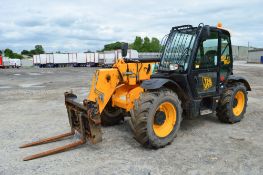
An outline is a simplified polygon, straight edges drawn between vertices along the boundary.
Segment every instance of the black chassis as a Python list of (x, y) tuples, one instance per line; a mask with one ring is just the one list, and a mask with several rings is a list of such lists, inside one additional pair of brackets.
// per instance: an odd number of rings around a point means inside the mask
[[(182, 102), (182, 107), (185, 113), (192, 118), (200, 115), (200, 110), (203, 108), (202, 103), (203, 98), (210, 99), (211, 104), (210, 108), (213, 112), (215, 111), (220, 98), (220, 96), (229, 83), (238, 82), (242, 82), (246, 87), (247, 91), (251, 91), (251, 88), (248, 82), (244, 77), (238, 76), (233, 75), (233, 62), (232, 49), (230, 46), (230, 55), (231, 63), (229, 72), (229, 76), (222, 82), (220, 82), (219, 77), (220, 70), (221, 64), (218, 64), (214, 71), (216, 72), (217, 76), (215, 87), (215, 91), (211, 93), (211, 92), (202, 93), (200, 94), (196, 92), (196, 87), (193, 85), (197, 82), (194, 76), (197, 70), (192, 70), (194, 60), (196, 56), (199, 44), (203, 38), (204, 34), (209, 27), (209, 30), (218, 31), (216, 32), (227, 34), (230, 38), (230, 34), (228, 31), (214, 27), (209, 26), (203, 26), (199, 25), (198, 27), (200, 28), (199, 32), (193, 46), (192, 53), (190, 56), (189, 65), (186, 71), (182, 72), (157, 70), (157, 73), (153, 74), (150, 80), (146, 80), (142, 82), (141, 87), (147, 90), (154, 90), (165, 87), (170, 89), (176, 92)], [(186, 26), (179, 26), (177, 27), (173, 27), (172, 30), (177, 30), (175, 29)], [(212, 71), (207, 69), (206, 72)], [(221, 44), (219, 40), (219, 45)], [(221, 50), (218, 51), (221, 53)], [(217, 56), (220, 58), (220, 55)], [(231, 46), (231, 40), (230, 43)]]

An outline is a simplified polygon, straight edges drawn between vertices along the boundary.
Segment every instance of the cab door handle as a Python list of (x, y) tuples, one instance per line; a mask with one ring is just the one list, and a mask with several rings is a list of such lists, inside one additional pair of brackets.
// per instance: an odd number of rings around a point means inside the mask
[(194, 79), (196, 83), (197, 85), (198, 83), (198, 78), (196, 77), (194, 77)]

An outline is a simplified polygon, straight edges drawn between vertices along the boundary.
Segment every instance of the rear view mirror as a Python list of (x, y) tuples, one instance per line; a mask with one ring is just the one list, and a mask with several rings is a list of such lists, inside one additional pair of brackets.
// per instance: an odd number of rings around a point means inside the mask
[(127, 56), (128, 44), (129, 43), (123, 43), (122, 46), (121, 51), (122, 49), (122, 57), (126, 57)]

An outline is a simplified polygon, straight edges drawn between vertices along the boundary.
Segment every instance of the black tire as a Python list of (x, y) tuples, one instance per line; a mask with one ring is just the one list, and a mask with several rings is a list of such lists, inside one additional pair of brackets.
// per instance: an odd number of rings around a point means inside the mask
[(107, 104), (107, 105), (104, 109), (101, 115), (101, 124), (104, 126), (111, 126), (119, 124), (120, 122), (124, 120), (124, 115), (121, 109), (119, 108), (112, 107), (111, 104)]
[[(216, 112), (217, 112), (217, 116), (220, 121), (224, 123), (233, 123), (240, 122), (244, 117), (245, 111), (246, 113), (247, 101), (247, 93), (246, 88), (243, 83), (235, 83), (228, 86), (221, 96)], [(233, 109), (238, 103), (235, 98), (237, 92), (242, 92), (244, 95), (244, 105), (242, 111), (239, 115), (235, 115), (233, 111)]]
[[(135, 139), (141, 144), (145, 147), (152, 148), (158, 148), (163, 147), (172, 142), (176, 135), (179, 128), (180, 128), (180, 124), (182, 119), (182, 111), (181, 102), (176, 94), (172, 91), (168, 89), (162, 89), (152, 92), (145, 92), (141, 94), (140, 99), (136, 101), (134, 109), (130, 111), (131, 115), (131, 122), (130, 122), (132, 130), (133, 130)], [(176, 112), (175, 120), (176, 119), (174, 124), (170, 133), (166, 137), (161, 137), (157, 136), (153, 128), (156, 121), (154, 121), (158, 111), (160, 105), (165, 102), (169, 102), (174, 108)], [(164, 122), (166, 122), (166, 118), (165, 116)]]

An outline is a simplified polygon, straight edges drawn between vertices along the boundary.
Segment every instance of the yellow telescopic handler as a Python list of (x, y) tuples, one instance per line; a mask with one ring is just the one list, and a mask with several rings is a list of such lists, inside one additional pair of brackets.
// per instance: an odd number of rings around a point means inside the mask
[(230, 34), (226, 29), (223, 29), (221, 23), (216, 27), (205, 25), (201, 23), (196, 27), (189, 25), (177, 26), (172, 28), (163, 46), (161, 53), (161, 57), (157, 59), (126, 59), (128, 44), (123, 44), (122, 53), (123, 58), (118, 59), (112, 68), (97, 69), (93, 77), (89, 94), (82, 104), (77, 101), (77, 96), (71, 92), (65, 92), (65, 103), (71, 128), (70, 132), (23, 145), (20, 147), (23, 148), (53, 142), (66, 137), (72, 136), (77, 133), (81, 136), (78, 141), (53, 149), (23, 158), (25, 161), (46, 156), (71, 149), (83, 144), (89, 141), (94, 144), (102, 141), (101, 125), (115, 125), (120, 123), (126, 115), (130, 117), (129, 123), (134, 134), (134, 138), (143, 146), (149, 148), (159, 148), (164, 147), (172, 142), (176, 135), (179, 129), (182, 118), (195, 118), (199, 116), (211, 113), (215, 113), (221, 122), (230, 123), (235, 123), (241, 121), (246, 111), (247, 103), (247, 91), (251, 91), (250, 85), (246, 79), (240, 76), (233, 75), (233, 59)]

